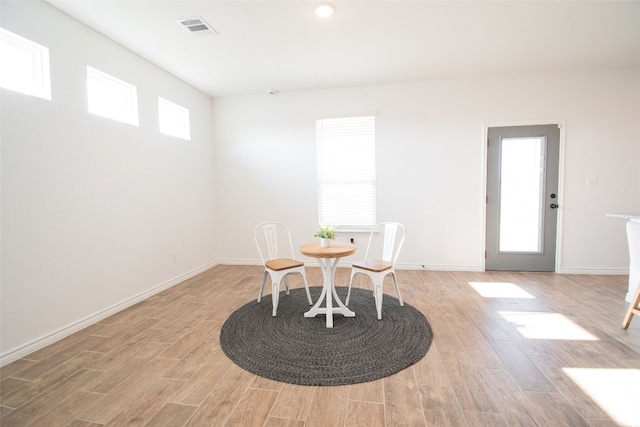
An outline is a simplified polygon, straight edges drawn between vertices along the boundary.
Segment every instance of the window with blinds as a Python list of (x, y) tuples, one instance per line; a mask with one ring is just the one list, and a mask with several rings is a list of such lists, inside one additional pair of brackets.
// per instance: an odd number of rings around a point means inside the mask
[(359, 117), (320, 119), (316, 121), (318, 194), (319, 216), (319, 223), (323, 225), (332, 225), (348, 228), (369, 228), (376, 223), (376, 184), (375, 161), (375, 116)]

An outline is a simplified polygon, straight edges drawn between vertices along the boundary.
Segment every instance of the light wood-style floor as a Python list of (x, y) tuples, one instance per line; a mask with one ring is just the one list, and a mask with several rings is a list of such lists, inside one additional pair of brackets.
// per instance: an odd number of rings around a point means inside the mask
[[(627, 286), (627, 276), (580, 276), (543, 273), (482, 273), (398, 270), (404, 300), (424, 313), (432, 325), (435, 338), (425, 359), (393, 376), (365, 384), (334, 387), (293, 386), (258, 377), (235, 366), (219, 348), (219, 330), (230, 312), (256, 297), (263, 270), (257, 266), (218, 266), (1, 369), (0, 423), (3, 427), (26, 426), (272, 426), (595, 426), (640, 425), (640, 390), (629, 388), (640, 372), (640, 319), (636, 317), (627, 331), (620, 329), (627, 304), (623, 301)], [(319, 268), (307, 268), (310, 285), (320, 285), (322, 280)], [(338, 269), (337, 284), (348, 284), (349, 269)], [(384, 290), (392, 296), (395, 292), (389, 280)], [(294, 277), (294, 288), (302, 284)]]

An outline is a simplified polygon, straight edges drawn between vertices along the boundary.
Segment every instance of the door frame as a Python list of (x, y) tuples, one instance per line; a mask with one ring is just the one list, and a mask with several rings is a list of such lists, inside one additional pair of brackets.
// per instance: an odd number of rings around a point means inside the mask
[(481, 217), (482, 241), (482, 246), (480, 255), (481, 259), (481, 271), (486, 271), (486, 262), (485, 255), (487, 239), (486, 232), (487, 206), (487, 171), (488, 149), (488, 132), (489, 128), (498, 127), (510, 127), (544, 125), (557, 125), (559, 129), (558, 200), (556, 238), (555, 273), (561, 273), (563, 269), (562, 266), (562, 249), (563, 233), (565, 166), (565, 129), (566, 127), (564, 119), (557, 119), (537, 120), (530, 120), (483, 122), (482, 135), (482, 155), (483, 159), (482, 170), (482, 184), (481, 193), (482, 213)]

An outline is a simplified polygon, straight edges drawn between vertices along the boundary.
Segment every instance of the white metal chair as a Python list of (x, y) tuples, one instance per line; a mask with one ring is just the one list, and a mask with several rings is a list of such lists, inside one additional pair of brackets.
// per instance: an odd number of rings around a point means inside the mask
[[(365, 260), (359, 262), (353, 263), (350, 282), (347, 296), (345, 301), (345, 305), (349, 304), (350, 293), (353, 282), (354, 276), (359, 273), (364, 274), (370, 277), (373, 283), (373, 291), (378, 320), (382, 320), (382, 306), (383, 294), (382, 290), (384, 278), (391, 273), (394, 282), (400, 305), (404, 305), (402, 300), (394, 267), (396, 261), (403, 244), (405, 236), (405, 229), (402, 224), (394, 222), (385, 222), (376, 225), (371, 232), (365, 255)], [(373, 253), (379, 254), (377, 258), (374, 254), (370, 260), (369, 255)]]
[[(304, 282), (309, 304), (312, 305), (312, 301), (305, 273), (304, 263), (295, 259), (292, 241), (290, 231), (284, 224), (276, 222), (266, 222), (257, 225), (254, 230), (254, 238), (263, 264), (265, 269), (259, 295), (257, 301), (260, 303), (268, 274), (271, 278), (272, 282), (272, 294), (273, 310), (272, 315), (276, 316), (277, 308), (279, 300), (279, 287), (280, 283), (284, 278), (286, 293), (288, 296), (289, 292), (289, 274), (300, 274)], [(283, 251), (280, 251), (279, 241), (285, 242)]]

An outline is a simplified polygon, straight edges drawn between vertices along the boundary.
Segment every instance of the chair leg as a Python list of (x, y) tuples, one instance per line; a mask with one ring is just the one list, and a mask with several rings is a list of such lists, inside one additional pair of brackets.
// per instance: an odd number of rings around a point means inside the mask
[(289, 274), (287, 274), (284, 276), (285, 290), (287, 295), (289, 295)]
[(383, 293), (382, 291), (383, 285), (382, 287), (382, 282), (378, 283), (374, 283), (374, 296), (377, 313), (377, 316), (378, 320), (382, 320), (382, 312), (381, 314), (382, 306)]
[(279, 283), (274, 282), (272, 285), (272, 299), (273, 307), (272, 316), (275, 317), (276, 315), (279, 299)]
[(398, 297), (399, 302), (400, 306), (402, 306), (404, 305), (400, 292), (398, 283), (395, 272), (392, 272), (391, 274), (393, 279)]
[(263, 277), (262, 283), (260, 287), (260, 290), (257, 302), (261, 302), (261, 300), (263, 293), (264, 287), (266, 282), (267, 276), (269, 273), (266, 271), (265, 270)]
[(629, 326), (633, 316), (636, 315), (640, 315), (640, 306), (639, 308), (640, 300), (640, 282), (637, 287), (628, 309), (622, 324), (622, 329), (627, 329)]
[(311, 297), (309, 288), (308, 283), (306, 278), (306, 274), (302, 273), (301, 273), (306, 291), (307, 296), (309, 304), (309, 305), (313, 305), (313, 302)]
[(354, 277), (357, 273), (352, 270), (351, 274), (350, 283), (349, 281), (348, 292), (345, 301), (345, 306), (348, 306), (349, 304), (350, 295), (353, 281)]

